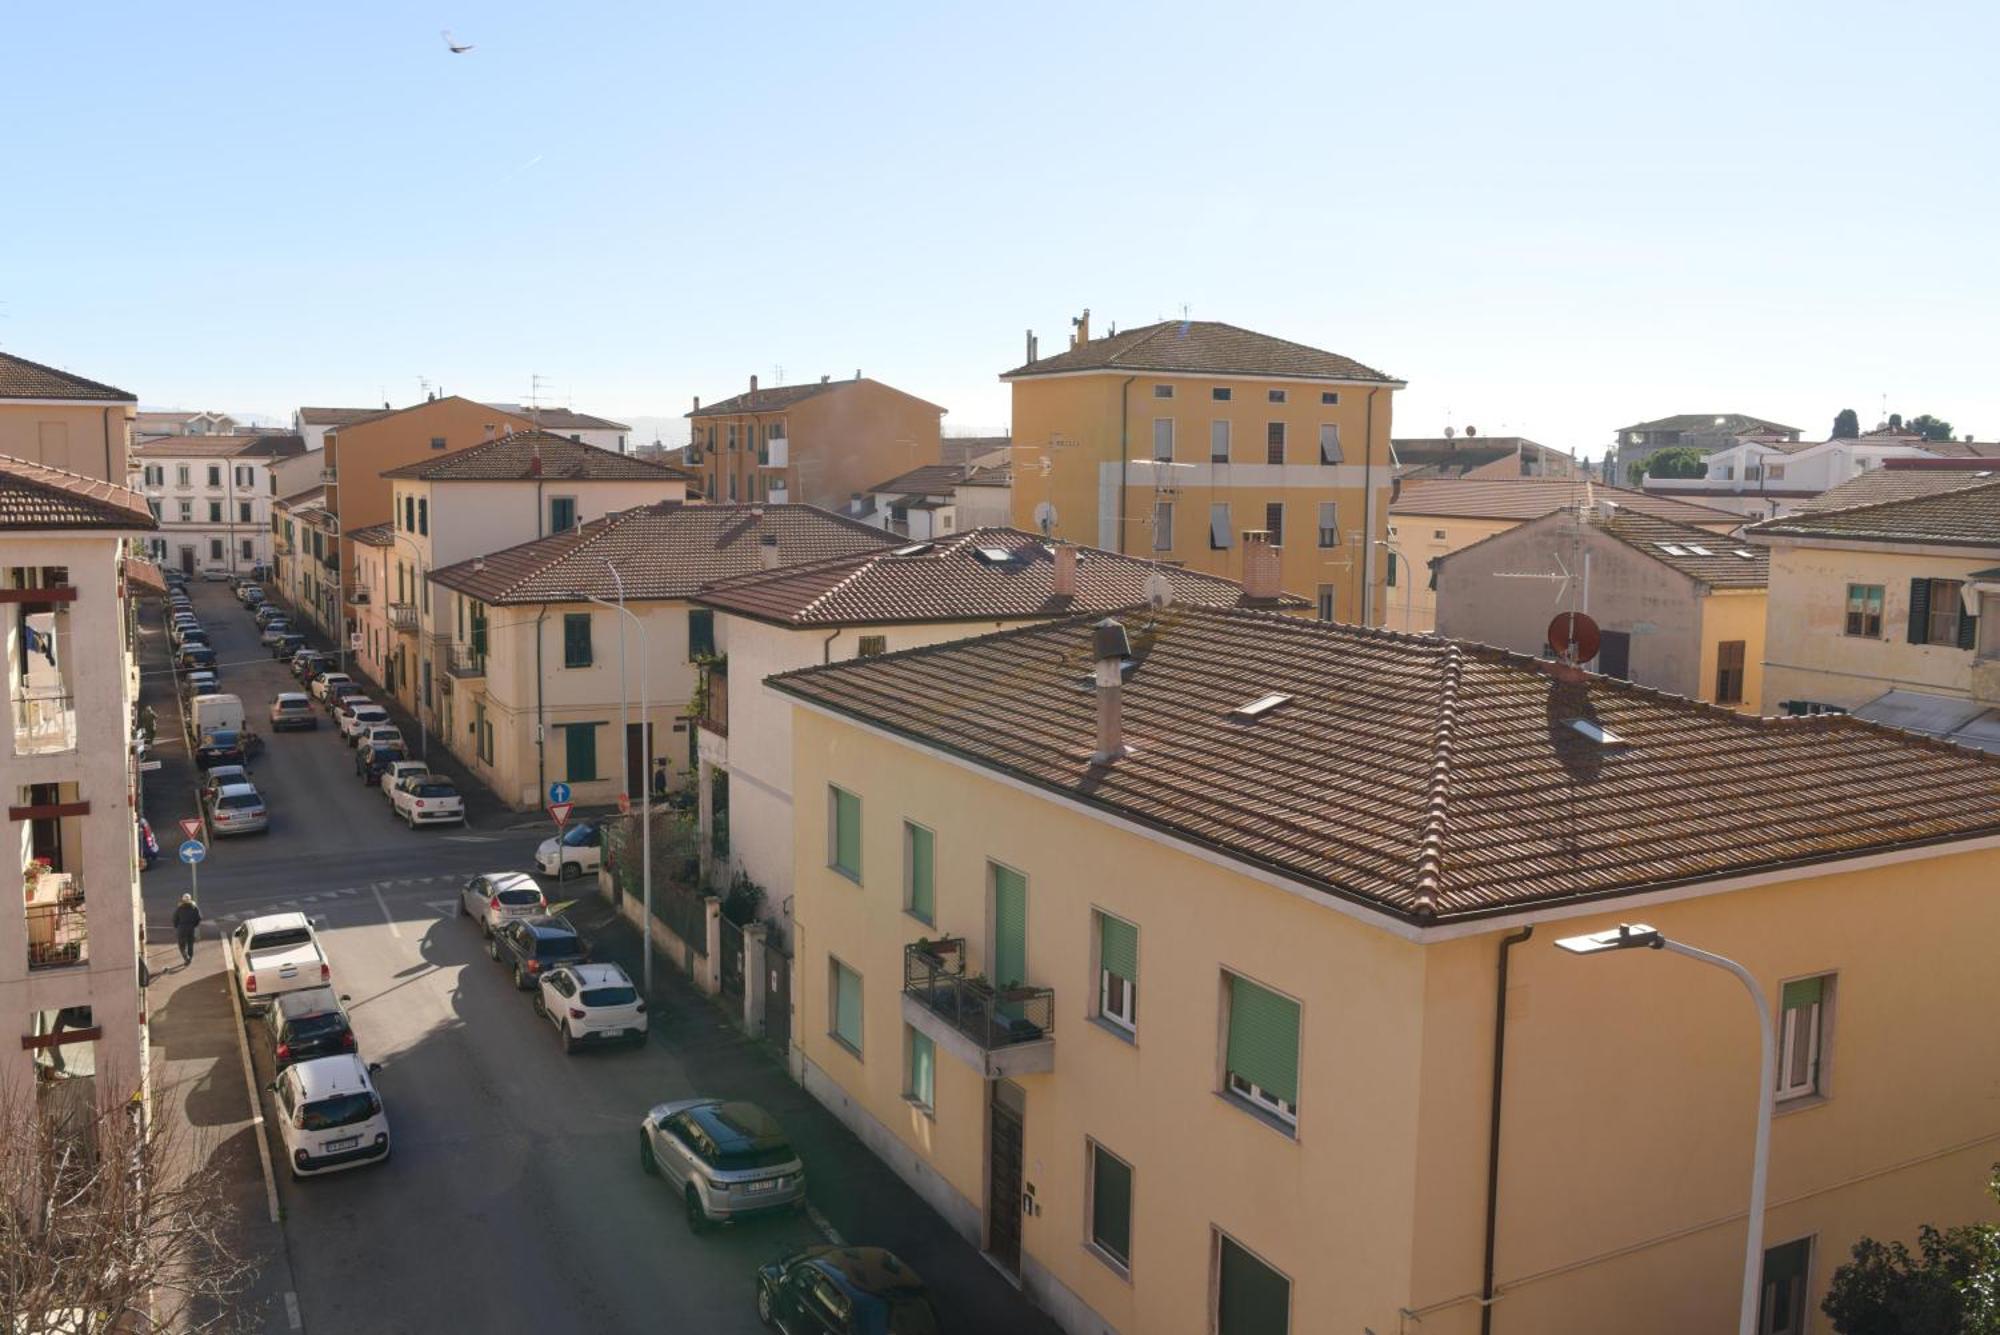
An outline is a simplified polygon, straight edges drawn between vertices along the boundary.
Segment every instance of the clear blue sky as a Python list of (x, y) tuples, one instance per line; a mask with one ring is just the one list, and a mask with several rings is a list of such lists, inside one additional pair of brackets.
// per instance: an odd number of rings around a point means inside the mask
[[(1099, 330), (1189, 311), (1329, 348), (1405, 377), (1397, 434), (1434, 434), (1449, 421), (1596, 453), (1623, 422), (1674, 411), (1751, 411), (1823, 434), (1837, 408), (1936, 413), (1985, 438), (2000, 436), (1994, 51), (2000, 23), (1991, 5), (1768, 4), (934, 5), (470, 4), (10, 4), (6, 25), (7, 205), (0, 222), (0, 347), (128, 386), (147, 404), (264, 412), (418, 397), (418, 376), (475, 398), (522, 399), (535, 372), (586, 411), (671, 417), (782, 368), (788, 381), (865, 372), (950, 407), (948, 429), (1005, 425), (1009, 397), (994, 375), (1019, 361), (1026, 326), (1060, 349), (1070, 316), (1087, 304)], [(449, 55), (441, 28), (477, 50)]]

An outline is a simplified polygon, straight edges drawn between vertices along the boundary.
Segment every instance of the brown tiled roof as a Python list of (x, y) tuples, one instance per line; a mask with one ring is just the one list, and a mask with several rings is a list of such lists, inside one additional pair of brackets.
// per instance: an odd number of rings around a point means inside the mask
[(136, 394), (0, 351), (0, 399), (33, 399), (78, 400), (136, 403)]
[[(1169, 581), (1175, 602), (1230, 607), (1244, 602), (1241, 587), (1232, 581), (1094, 548), (1078, 547), (1077, 594), (1058, 598), (1052, 594), (1054, 556), (1044, 537), (1019, 530), (998, 527), (970, 530), (944, 539), (729, 579), (708, 588), (696, 601), (767, 622), (795, 626), (876, 625), (1044, 618), (1135, 606), (1147, 600), (1146, 581), (1156, 570)], [(1271, 606), (1301, 608), (1309, 605), (1303, 598), (1287, 595)]]
[(1650, 515), (1619, 511), (1609, 518), (1591, 516), (1591, 526), (1688, 577), (1714, 588), (1763, 588), (1769, 585), (1769, 551), (1763, 547), (1743, 544), (1701, 528)]
[(353, 530), (347, 536), (354, 542), (373, 547), (386, 548), (392, 546), (396, 540), (393, 522), (384, 522)]
[(125, 563), (128, 585), (156, 593), (166, 593), (166, 583), (160, 566), (152, 561), (129, 554), (125, 559)]
[(760, 569), (762, 537), (775, 534), (781, 564), (815, 561), (881, 548), (890, 541), (884, 532), (814, 507), (803, 505), (692, 505), (663, 502), (611, 514), (570, 532), (526, 543), (440, 569), (431, 576), (439, 583), (494, 605), (573, 600), (579, 593), (614, 599), (618, 588), (605, 562), (617, 566), (627, 600), (687, 598), (708, 583)]
[(903, 395), (943, 413), (943, 408), (868, 378), (856, 378), (783, 386), (761, 387), (754, 392), (747, 392), (707, 405), (684, 415), (689, 418), (702, 418), (756, 412), (780, 411), (812, 397), (865, 384), (877, 385), (891, 392)]
[(1634, 512), (1696, 524), (1742, 523), (1744, 515), (1640, 491), (1588, 482), (1586, 478), (1501, 478), (1418, 478), (1404, 481), (1389, 509), (1392, 515), (1528, 520), (1583, 501), (1587, 487), (1590, 495)]
[(968, 471), (961, 485), (991, 487), (1010, 487), (1013, 481), (1013, 468), (1011, 463), (985, 467), (975, 467)]
[(1358, 381), (1397, 385), (1403, 383), (1348, 357), (1215, 321), (1165, 321), (1092, 340), (1003, 373), (1002, 380), (1080, 371), (1168, 372), (1205, 373), (1228, 376), (1265, 376), (1342, 381)]
[(923, 465), (867, 489), (872, 493), (893, 493), (899, 495), (948, 495), (958, 486), (967, 482), (975, 470), (961, 464), (938, 463)]
[[(2000, 831), (2000, 760), (1840, 717), (1782, 720), (1749, 717), (1595, 675), (1564, 684), (1541, 661), (1500, 650), (1268, 613), (1176, 607), (1164, 614), (1124, 613), (1137, 661), (1123, 684), (1123, 730), (1132, 754), (1110, 766), (1094, 765), (1091, 616), (770, 677), (775, 689), (1311, 888), (1422, 925), (1617, 896)], [(1251, 722), (1231, 716), (1233, 708), (1274, 692), (1290, 699)], [(1582, 717), (1623, 739), (1606, 747), (1570, 726)]]
[(277, 459), (295, 457), (305, 452), (304, 439), (301, 435), (285, 432), (251, 433), (240, 432), (224, 435), (166, 436), (135, 445), (130, 452), (134, 459), (177, 458), (230, 458), (247, 457)]
[(2000, 464), (1993, 469), (1908, 469), (1872, 468), (1841, 484), (1818, 494), (1797, 507), (1802, 512), (1838, 509), (1937, 494), (1978, 485), (2000, 477)]
[(1911, 442), (1930, 454), (1946, 458), (1967, 458), (2000, 459), (2000, 442), (1990, 442), (1955, 440), (1943, 440), (1937, 441), (1922, 440)]
[(379, 415), (388, 410), (375, 408), (349, 408), (303, 407), (297, 410), (301, 426), (340, 426)]
[(1674, 415), (1617, 428), (1618, 432), (1675, 430), (1686, 431), (1726, 431), (1732, 434), (1778, 433), (1793, 434), (1801, 430), (1765, 419), (1738, 413), (1695, 413)]
[(995, 452), (1011, 449), (1012, 439), (1010, 435), (994, 436), (944, 436), (941, 441), (941, 459), (948, 463), (968, 463), (976, 459)]
[(152, 529), (158, 526), (144, 497), (127, 487), (15, 457), (0, 455), (0, 530), (71, 529)]
[(511, 404), (490, 404), (486, 406), (527, 418), (538, 424), (540, 429), (553, 431), (572, 430), (601, 430), (630, 431), (630, 425), (565, 408)]
[(1923, 544), (1958, 545), (2000, 549), (2000, 479), (1987, 479), (1975, 484), (1934, 494), (1833, 509), (1819, 509), (1764, 521), (1745, 529), (1745, 534)]
[(534, 479), (590, 481), (611, 480), (668, 481), (686, 479), (687, 473), (668, 465), (587, 444), (543, 430), (520, 431), (383, 472), (383, 478), (441, 481), (518, 481)]
[(279, 498), (276, 503), (287, 508), (296, 509), (303, 505), (323, 503), (325, 497), (326, 487), (322, 484), (317, 484), (290, 495)]

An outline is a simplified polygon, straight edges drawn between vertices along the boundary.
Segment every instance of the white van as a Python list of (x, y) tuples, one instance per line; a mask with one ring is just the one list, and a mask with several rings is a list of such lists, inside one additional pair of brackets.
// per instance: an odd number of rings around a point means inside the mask
[(196, 695), (191, 703), (195, 737), (202, 737), (213, 731), (224, 730), (242, 732), (245, 726), (245, 713), (243, 703), (239, 695), (223, 693)]
[(294, 1063), (267, 1086), (276, 1098), (279, 1131), (293, 1179), (387, 1159), (391, 1148), (389, 1124), (381, 1101), (369, 1076), (376, 1067), (353, 1054), (341, 1054)]

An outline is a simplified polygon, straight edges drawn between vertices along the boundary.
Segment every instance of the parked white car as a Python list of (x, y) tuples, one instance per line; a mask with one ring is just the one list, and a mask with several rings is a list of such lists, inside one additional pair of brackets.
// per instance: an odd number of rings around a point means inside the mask
[(312, 696), (317, 700), (326, 701), (330, 687), (336, 684), (352, 684), (354, 680), (349, 674), (342, 672), (326, 672), (313, 679), (310, 688)]
[(351, 740), (358, 738), (367, 728), (389, 724), (390, 716), (382, 706), (365, 702), (348, 709), (336, 710), (334, 716), (344, 735)]
[(499, 925), (514, 918), (539, 916), (547, 911), (547, 902), (538, 884), (527, 874), (512, 872), (496, 872), (473, 877), (464, 884), (460, 892), (459, 916), (477, 919), (483, 936), (490, 936)]
[(245, 782), (221, 787), (210, 801), (210, 828), (216, 836), (268, 832), (268, 814), (264, 800), (255, 787)]
[(369, 722), (357, 727), (352, 739), (356, 751), (376, 746), (385, 746), (408, 750), (407, 742), (398, 728), (393, 723)]
[(597, 870), (601, 859), (601, 833), (595, 822), (583, 821), (572, 826), (559, 836), (543, 841), (536, 852), (536, 866), (542, 874), (569, 880)]
[(385, 1160), (391, 1152), (390, 1129), (383, 1104), (371, 1081), (372, 1066), (350, 1053), (307, 1060), (290, 1065), (268, 1086), (277, 1102), (277, 1122), (287, 1162), (294, 1179)]
[(331, 980), (330, 967), (310, 920), (301, 912), (264, 915), (241, 923), (233, 933), (235, 982), (248, 1010), (277, 993), (324, 985)]
[(465, 817), (462, 797), (448, 779), (435, 775), (405, 780), (393, 788), (391, 795), (392, 811), (412, 829), (423, 824), (464, 824)]
[(568, 1054), (584, 1046), (615, 1042), (644, 1042), (648, 1027), (647, 1007), (628, 975), (616, 964), (584, 963), (557, 968), (542, 976), (535, 998), (536, 1012), (553, 1025)]
[(426, 762), (419, 760), (402, 760), (393, 762), (384, 770), (379, 779), (379, 788), (385, 800), (393, 806), (394, 787), (399, 782), (405, 779), (417, 777), (429, 773)]

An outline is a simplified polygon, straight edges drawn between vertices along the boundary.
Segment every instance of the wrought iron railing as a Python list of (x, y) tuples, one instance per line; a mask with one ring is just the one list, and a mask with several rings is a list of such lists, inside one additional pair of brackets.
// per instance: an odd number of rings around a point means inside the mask
[(1053, 1029), (1053, 989), (1027, 986), (994, 987), (983, 977), (966, 975), (966, 941), (958, 936), (906, 944), (904, 991), (987, 1051), (1049, 1038)]
[(57, 903), (31, 904), (26, 906), (27, 932), (27, 967), (36, 970), (83, 964), (88, 960), (87, 919), (80, 895)]
[(16, 755), (46, 754), (70, 750), (76, 746), (76, 715), (73, 697), (66, 687), (44, 686), (26, 686), (14, 693), (14, 750)]
[(391, 626), (400, 631), (414, 631), (418, 629), (419, 615), (417, 606), (412, 603), (391, 603), (387, 609), (387, 617)]
[(483, 678), (486, 674), (486, 655), (471, 646), (463, 645), (452, 645), (447, 652), (445, 670), (452, 677), (463, 679)]

